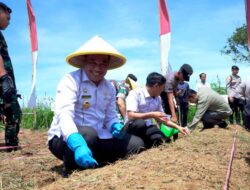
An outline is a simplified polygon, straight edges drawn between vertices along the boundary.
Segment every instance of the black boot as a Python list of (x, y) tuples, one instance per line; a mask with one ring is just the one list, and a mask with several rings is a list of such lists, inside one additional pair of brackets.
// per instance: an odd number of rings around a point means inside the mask
[(221, 122), (217, 124), (220, 128), (226, 128), (227, 126), (227, 125), (226, 121), (221, 121)]

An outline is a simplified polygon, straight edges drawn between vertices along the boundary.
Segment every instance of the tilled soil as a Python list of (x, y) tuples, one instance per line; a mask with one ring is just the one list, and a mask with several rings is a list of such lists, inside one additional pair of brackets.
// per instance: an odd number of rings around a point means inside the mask
[[(166, 189), (171, 190), (188, 189), (192, 190), (201, 189), (222, 189), (224, 186), (236, 126), (230, 126), (226, 129), (214, 128), (201, 131), (197, 130), (193, 132), (190, 136), (181, 137), (175, 142), (168, 144), (161, 145), (160, 147), (150, 149), (141, 153), (119, 161), (101, 168), (78, 171), (73, 172), (68, 178), (64, 178), (62, 174), (63, 168), (62, 162), (54, 157), (48, 150), (46, 143), (47, 137), (46, 132), (26, 130), (21, 130), (20, 136), (20, 144), (23, 145), (22, 149), (14, 152), (0, 152), (0, 189), (8, 190), (11, 189), (44, 189), (48, 190), (75, 189), (111, 189), (115, 190), (126, 189)], [(248, 132), (241, 127), (237, 126), (238, 133), (237, 134), (236, 146), (229, 186), (229, 189), (233, 189), (248, 190), (250, 186), (250, 132)], [(3, 147), (4, 137), (3, 131), (0, 134), (0, 143)]]

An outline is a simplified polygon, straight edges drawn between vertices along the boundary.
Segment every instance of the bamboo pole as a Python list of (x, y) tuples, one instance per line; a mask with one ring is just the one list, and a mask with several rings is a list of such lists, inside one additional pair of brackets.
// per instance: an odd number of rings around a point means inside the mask
[(34, 118), (33, 122), (33, 126), (35, 130), (37, 127), (37, 116), (36, 109), (33, 109)]

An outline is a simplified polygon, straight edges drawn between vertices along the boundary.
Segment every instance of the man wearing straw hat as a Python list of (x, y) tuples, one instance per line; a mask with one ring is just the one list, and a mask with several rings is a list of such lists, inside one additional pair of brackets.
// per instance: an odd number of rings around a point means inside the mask
[(95, 36), (73, 53), (66, 57), (66, 61), (71, 65), (80, 69), (66, 75), (61, 81), (58, 86), (55, 101), (55, 114), (50, 128), (48, 134), (49, 149), (55, 156), (64, 161), (65, 169), (74, 169), (78, 167), (83, 168), (92, 168), (104, 162), (111, 162), (117, 159), (133, 153), (137, 153), (144, 149), (144, 143), (142, 139), (136, 136), (123, 132), (123, 125), (120, 124), (117, 117), (115, 91), (111, 83), (104, 78), (108, 70), (117, 68), (123, 65), (126, 61), (125, 57), (100, 37)]

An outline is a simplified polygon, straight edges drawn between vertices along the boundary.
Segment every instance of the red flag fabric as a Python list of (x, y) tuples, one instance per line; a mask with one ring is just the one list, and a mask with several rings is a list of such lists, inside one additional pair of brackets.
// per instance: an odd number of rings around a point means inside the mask
[(160, 22), (160, 35), (165, 34), (170, 32), (170, 24), (168, 12), (165, 0), (159, 0), (159, 6)]
[(32, 8), (32, 4), (31, 4), (30, 0), (27, 0), (27, 7), (28, 11), (29, 23), (30, 32), (31, 40), (32, 52), (36, 51), (38, 50), (37, 35), (36, 24), (35, 20), (35, 16), (34, 12)]
[(165, 0), (159, 0), (159, 6), (160, 24), (160, 58), (161, 72), (164, 76), (165, 75), (171, 71), (172, 69), (168, 59), (169, 55), (170, 45), (170, 22), (167, 8)]
[(250, 51), (250, 0), (245, 0), (246, 14), (246, 20), (247, 26), (248, 40), (248, 46)]

